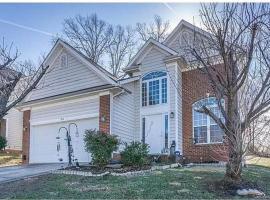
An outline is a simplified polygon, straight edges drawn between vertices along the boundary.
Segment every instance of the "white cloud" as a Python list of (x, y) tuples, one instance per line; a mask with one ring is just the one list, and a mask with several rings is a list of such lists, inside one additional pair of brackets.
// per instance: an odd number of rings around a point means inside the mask
[(9, 24), (7, 25), (15, 26), (15, 27), (27, 30), (34, 32), (36, 32), (44, 35), (51, 36), (51, 37), (56, 35), (53, 34), (45, 31), (44, 31), (34, 28), (28, 26), (22, 25), (9, 21), (1, 19), (0, 18), (0, 23)]

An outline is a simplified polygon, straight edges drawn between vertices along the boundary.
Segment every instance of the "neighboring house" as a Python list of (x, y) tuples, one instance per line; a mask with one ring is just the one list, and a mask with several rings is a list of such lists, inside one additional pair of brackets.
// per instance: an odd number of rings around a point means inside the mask
[[(22, 120), (23, 122), (23, 117), (21, 112), (14, 108), (10, 109), (7, 114), (1, 121), (0, 119), (0, 134), (1, 136), (6, 138), (7, 142), (7, 145), (6, 150), (17, 151), (21, 151), (22, 149), (22, 129), (23, 125)], [(1, 70), (0, 77), (1, 75), (0, 80), (3, 81), (7, 81), (10, 79), (14, 78), (14, 73), (18, 73), (14, 71), (7, 68), (5, 68)], [(2, 82), (1, 84), (0, 82), (0, 88), (1, 86)]]
[(219, 154), (224, 148), (221, 130), (210, 118), (197, 112), (193, 109), (196, 104), (207, 101), (208, 105), (218, 114), (218, 108), (207, 78), (198, 70), (190, 70), (181, 55), (181, 39), (185, 34), (189, 34), (193, 31), (203, 31), (182, 20), (162, 44), (152, 39), (148, 40), (124, 70), (128, 78), (119, 80), (98, 65), (63, 41), (58, 40), (42, 65), (50, 66), (48, 72), (42, 79), (36, 89), (31, 92), (17, 108), (23, 113), (23, 135), (22, 146), (24, 163), (48, 163), (59, 162), (59, 159), (67, 163), (66, 131), (70, 130), (75, 157), (80, 162), (89, 162), (91, 158), (84, 148), (83, 136), (86, 129), (99, 129), (110, 134), (116, 134), (122, 142), (141, 141), (150, 145), (150, 154), (168, 154), (171, 146), (175, 145), (175, 149), (189, 162), (213, 161), (226, 160), (224, 156)]
[(7, 140), (7, 145), (6, 150), (15, 151), (21, 151), (22, 149), (22, 139), (23, 119), (23, 113), (14, 108), (12, 108), (12, 109), (8, 111), (8, 113), (4, 118), (2, 121), (1, 126), (2, 131), (1, 132), (3, 135)]

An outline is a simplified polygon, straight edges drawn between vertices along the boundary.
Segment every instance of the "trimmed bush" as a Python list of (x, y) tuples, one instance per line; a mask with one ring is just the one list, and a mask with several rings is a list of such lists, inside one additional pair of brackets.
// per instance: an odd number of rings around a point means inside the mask
[(0, 150), (4, 150), (7, 145), (7, 141), (5, 137), (0, 136)]
[(134, 141), (129, 144), (125, 143), (125, 148), (121, 153), (121, 159), (124, 165), (126, 166), (130, 166), (141, 167), (144, 165), (148, 164), (148, 160), (149, 146), (140, 142), (134, 142)]
[(116, 136), (105, 133), (100, 131), (94, 130), (86, 130), (85, 133), (84, 140), (85, 144), (85, 148), (87, 152), (91, 153), (93, 164), (97, 165), (100, 168), (104, 168), (109, 162), (111, 158), (112, 154), (112, 152), (117, 150), (118, 149), (119, 141)]

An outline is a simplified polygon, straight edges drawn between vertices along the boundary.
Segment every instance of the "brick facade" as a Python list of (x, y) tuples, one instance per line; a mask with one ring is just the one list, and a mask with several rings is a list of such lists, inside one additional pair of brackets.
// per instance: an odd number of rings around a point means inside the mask
[(104, 132), (106, 133), (110, 133), (110, 101), (110, 95), (103, 95), (105, 96), (100, 96), (99, 114), (99, 130)]
[(193, 125), (192, 118), (193, 120), (192, 111), (192, 104), (197, 101), (201, 99), (206, 98), (208, 93), (213, 96), (213, 92), (207, 76), (207, 75), (197, 69), (188, 71), (182, 73), (182, 109), (183, 119), (182, 117), (183, 123), (183, 155), (186, 162), (200, 162), (223, 161), (227, 161), (227, 146), (223, 144), (193, 144)]
[(22, 147), (22, 163), (24, 164), (28, 164), (29, 162), (29, 157), (30, 141), (30, 121), (31, 111), (29, 110), (23, 112), (23, 130)]

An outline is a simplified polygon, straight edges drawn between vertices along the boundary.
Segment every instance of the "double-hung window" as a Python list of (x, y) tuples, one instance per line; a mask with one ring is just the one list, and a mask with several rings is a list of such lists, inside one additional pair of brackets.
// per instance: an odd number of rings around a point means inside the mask
[[(220, 127), (217, 124), (210, 116), (200, 112), (198, 112), (201, 106), (207, 106), (207, 108), (211, 110), (217, 117), (223, 120), (224, 120), (219, 107), (218, 105), (218, 101), (215, 97), (211, 97), (209, 98), (203, 99), (193, 104), (192, 108), (193, 110), (193, 129), (194, 143), (218, 143), (223, 141), (223, 136), (224, 134)], [(224, 100), (221, 101), (222, 105), (224, 106)]]
[(152, 72), (146, 75), (142, 78), (142, 85), (141, 90), (142, 97), (141, 102), (142, 100), (142, 106), (154, 105), (167, 103), (167, 73), (162, 71), (158, 71), (156, 72)]

